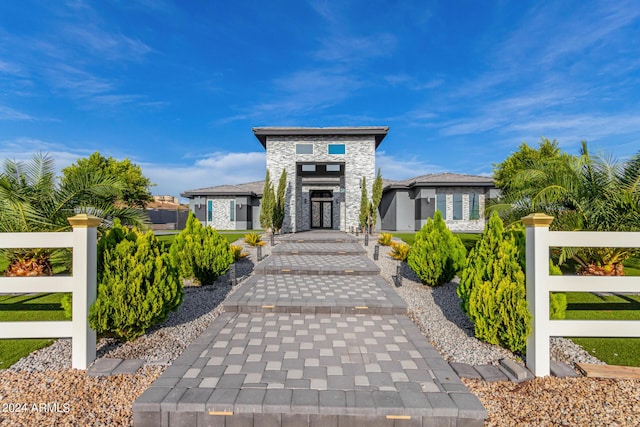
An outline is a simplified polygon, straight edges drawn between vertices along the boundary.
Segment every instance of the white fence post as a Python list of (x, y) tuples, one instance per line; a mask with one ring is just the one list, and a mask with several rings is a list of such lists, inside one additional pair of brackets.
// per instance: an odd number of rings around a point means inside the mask
[(521, 218), (526, 227), (526, 292), (528, 308), (532, 316), (532, 330), (527, 340), (526, 365), (537, 376), (548, 376), (550, 372), (549, 343), (550, 332), (549, 315), (549, 291), (548, 287), (549, 277), (549, 247), (548, 243), (549, 229), (554, 217), (539, 213), (535, 213)]
[(96, 359), (96, 332), (90, 328), (88, 320), (89, 308), (96, 299), (97, 293), (97, 232), (96, 228), (101, 222), (100, 218), (84, 214), (79, 214), (67, 219), (73, 228), (73, 266), (72, 275), (73, 279), (72, 338), (72, 367), (78, 369), (86, 369)]

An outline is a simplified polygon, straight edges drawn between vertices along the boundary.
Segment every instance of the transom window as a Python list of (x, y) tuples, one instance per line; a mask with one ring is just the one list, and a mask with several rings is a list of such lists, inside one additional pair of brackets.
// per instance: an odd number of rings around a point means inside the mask
[(343, 155), (346, 153), (346, 149), (345, 144), (328, 144), (328, 154), (339, 155)]
[(313, 154), (313, 144), (296, 144), (296, 154)]

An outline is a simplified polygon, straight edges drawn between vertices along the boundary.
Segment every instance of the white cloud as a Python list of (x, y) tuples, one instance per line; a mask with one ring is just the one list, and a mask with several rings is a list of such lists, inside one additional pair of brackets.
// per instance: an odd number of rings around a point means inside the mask
[(9, 140), (4, 140), (0, 141), (0, 160), (8, 159), (18, 161), (27, 161), (31, 159), (35, 153), (40, 152), (47, 154), (54, 159), (57, 174), (62, 169), (70, 165), (82, 157), (90, 155), (91, 151), (89, 150), (71, 149), (61, 144), (42, 140), (35, 138), (22, 137)]
[(445, 172), (445, 169), (437, 165), (428, 163), (428, 162), (415, 156), (398, 156), (389, 154), (384, 151), (377, 151), (376, 156), (376, 168), (381, 168), (381, 173), (384, 179), (401, 180), (421, 175), (432, 173), (438, 173)]
[(151, 190), (155, 194), (177, 195), (184, 191), (227, 184), (236, 184), (264, 180), (266, 160), (264, 152), (219, 152), (210, 154), (197, 160), (192, 165), (172, 165), (142, 164), (143, 172), (149, 179), (157, 185)]
[(34, 120), (34, 118), (27, 114), (20, 112), (8, 107), (0, 105), (0, 120), (6, 120), (10, 121), (19, 120)]

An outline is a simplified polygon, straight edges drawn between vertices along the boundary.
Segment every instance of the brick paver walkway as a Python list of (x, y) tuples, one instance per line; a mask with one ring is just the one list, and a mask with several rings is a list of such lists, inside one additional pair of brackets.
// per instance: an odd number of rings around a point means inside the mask
[[(353, 242), (355, 238), (344, 233), (320, 232), (286, 236), (268, 258), (256, 267), (255, 272), (225, 303), (225, 311), (185, 351), (133, 404), (135, 426), (368, 426), (482, 426), (486, 412), (477, 398), (469, 392), (451, 368), (404, 314), (406, 308), (398, 295), (378, 274), (378, 269)], [(358, 270), (361, 275), (353, 276), (348, 270)], [(291, 270), (284, 273), (268, 266)]]

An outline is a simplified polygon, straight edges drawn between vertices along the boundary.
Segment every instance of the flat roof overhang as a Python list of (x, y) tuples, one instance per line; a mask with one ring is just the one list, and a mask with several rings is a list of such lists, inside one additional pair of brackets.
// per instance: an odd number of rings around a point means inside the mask
[(376, 150), (388, 132), (389, 126), (363, 126), (361, 127), (254, 127), (252, 130), (262, 146), (266, 149), (266, 140), (268, 136), (321, 136), (336, 135), (340, 136), (349, 135), (374, 136)]

